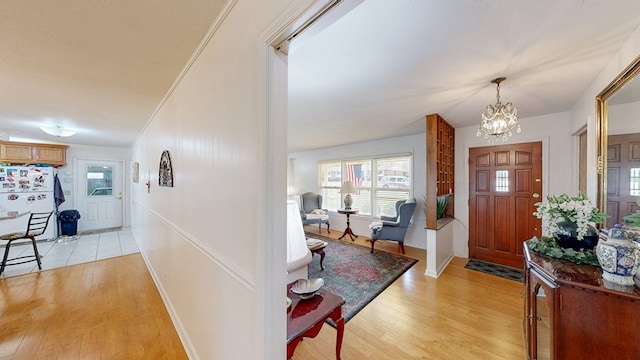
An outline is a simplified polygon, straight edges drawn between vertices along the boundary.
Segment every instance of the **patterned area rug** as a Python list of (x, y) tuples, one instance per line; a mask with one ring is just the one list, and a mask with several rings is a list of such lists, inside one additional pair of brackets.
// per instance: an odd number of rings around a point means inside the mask
[(465, 266), (465, 268), (505, 278), (511, 280), (522, 282), (524, 282), (524, 271), (521, 269), (514, 268), (497, 264), (476, 259), (469, 259), (468, 263)]
[[(321, 239), (329, 243), (325, 250), (326, 255), (323, 262), (324, 270), (320, 269), (320, 256), (315, 254), (309, 266), (309, 278), (323, 278), (325, 282), (324, 287), (345, 298), (345, 303), (342, 308), (345, 323), (355, 315), (387, 287), (418, 261), (398, 254), (394, 254), (379, 250), (375, 250), (373, 254), (370, 253), (370, 248), (344, 241), (332, 239), (315, 234), (307, 233), (307, 237)], [(329, 325), (335, 326), (332, 321), (328, 320)]]

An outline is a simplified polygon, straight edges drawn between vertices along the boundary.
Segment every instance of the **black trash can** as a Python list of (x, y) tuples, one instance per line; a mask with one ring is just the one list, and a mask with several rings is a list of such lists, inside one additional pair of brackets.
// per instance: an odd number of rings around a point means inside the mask
[(81, 218), (80, 213), (76, 210), (65, 210), (60, 213), (58, 218), (60, 222), (60, 229), (61, 235), (73, 236), (77, 234), (77, 221)]

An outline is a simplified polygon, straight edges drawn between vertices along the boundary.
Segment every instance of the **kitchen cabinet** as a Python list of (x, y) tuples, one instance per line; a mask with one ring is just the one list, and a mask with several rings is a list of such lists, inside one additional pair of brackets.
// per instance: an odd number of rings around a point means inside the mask
[(67, 145), (31, 143), (11, 142), (6, 142), (2, 141), (0, 144), (0, 162), (16, 164), (48, 164), (58, 166), (62, 166), (66, 164), (66, 153)]
[(601, 276), (602, 272), (600, 266), (580, 265), (558, 259), (550, 258), (530, 250), (525, 241), (524, 245), (525, 261), (525, 297), (524, 328), (528, 359), (591, 359), (637, 359), (638, 353), (637, 337), (640, 332), (640, 290), (637, 286), (623, 287), (606, 282)]

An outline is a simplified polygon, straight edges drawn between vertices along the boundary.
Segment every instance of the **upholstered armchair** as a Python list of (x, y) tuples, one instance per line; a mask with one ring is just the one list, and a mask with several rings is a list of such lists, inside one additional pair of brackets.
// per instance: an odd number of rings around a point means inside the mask
[(404, 238), (411, 218), (416, 206), (415, 200), (401, 200), (396, 202), (396, 217), (381, 216), (382, 223), (372, 227), (371, 240), (371, 251), (373, 254), (374, 245), (377, 240), (385, 240), (398, 242), (403, 255), (405, 253), (404, 244)]
[(322, 195), (310, 192), (306, 192), (300, 196), (302, 207), (300, 214), (303, 225), (312, 224), (318, 224), (320, 229), (322, 224), (327, 224), (327, 231), (330, 233), (329, 217), (327, 213), (326, 209), (322, 209)]

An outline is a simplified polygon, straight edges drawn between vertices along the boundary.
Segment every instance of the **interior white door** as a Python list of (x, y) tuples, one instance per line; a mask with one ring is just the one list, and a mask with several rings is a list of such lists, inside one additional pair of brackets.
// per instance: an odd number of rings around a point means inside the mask
[(119, 227), (123, 226), (123, 161), (86, 160), (77, 160), (77, 171), (79, 175), (77, 180), (76, 205), (81, 216), (78, 222), (78, 231), (83, 231)]

